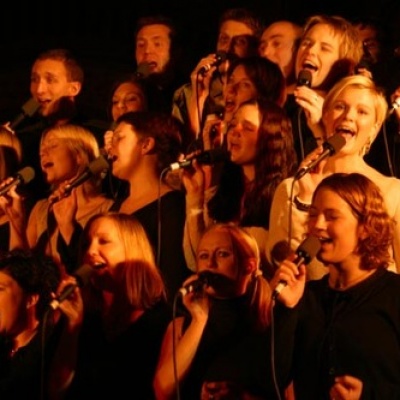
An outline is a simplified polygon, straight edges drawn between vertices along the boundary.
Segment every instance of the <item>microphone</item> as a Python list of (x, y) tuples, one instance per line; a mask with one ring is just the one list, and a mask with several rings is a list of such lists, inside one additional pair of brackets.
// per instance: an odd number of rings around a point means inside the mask
[(219, 279), (220, 279), (220, 275), (206, 270), (207, 271), (200, 272), (197, 279), (191, 282), (179, 289), (179, 293), (183, 296), (187, 295), (189, 293), (202, 291), (205, 287), (207, 287), (211, 285)]
[(327, 157), (332, 155), (339, 151), (346, 143), (346, 141), (341, 135), (337, 134), (328, 139), (327, 141), (322, 144), (324, 151), (313, 161), (308, 165), (299, 169), (296, 173), (294, 178), (296, 180), (301, 178), (307, 173), (311, 170), (320, 162)]
[(390, 108), (388, 112), (388, 115), (391, 115), (394, 111), (400, 107), (400, 97), (397, 97), (392, 103)]
[(204, 65), (199, 69), (198, 74), (204, 75), (214, 66), (219, 66), (219, 65), (227, 60), (227, 52), (223, 51), (217, 51), (215, 55), (216, 55), (216, 61), (212, 63)]
[(137, 78), (144, 79), (145, 79), (149, 76), (151, 71), (150, 65), (148, 62), (144, 62), (139, 64), (135, 73), (134, 74)]
[(16, 118), (10, 123), (10, 127), (13, 131), (26, 117), (32, 117), (40, 107), (40, 103), (38, 102), (33, 98), (31, 98), (23, 105), (20, 114), (18, 114)]
[(187, 159), (170, 164), (169, 169), (172, 171), (188, 167), (192, 165), (193, 160), (197, 160), (198, 163), (207, 165), (211, 165), (215, 163), (227, 160), (229, 154), (227, 151), (220, 148), (215, 149), (207, 150), (201, 152), (196, 155), (194, 155), (188, 159)]
[(69, 195), (73, 189), (77, 187), (92, 177), (104, 172), (109, 169), (109, 164), (107, 160), (106, 160), (102, 154), (88, 165), (84, 172), (71, 182), (65, 187), (65, 192), (63, 196), (58, 196), (51, 200), (51, 204), (56, 202)]
[(306, 86), (310, 88), (311, 88), (312, 79), (312, 75), (310, 71), (308, 70), (301, 70), (299, 73), (297, 80), (296, 86)]
[[(312, 259), (316, 256), (321, 247), (321, 243), (319, 239), (315, 236), (308, 236), (299, 246), (296, 251), (296, 257), (293, 263), (298, 267), (303, 264), (309, 264)], [(278, 284), (274, 290), (272, 295), (273, 299), (276, 299), (282, 291), (287, 285), (287, 282), (281, 279)]]
[(4, 186), (5, 187), (0, 188), (0, 196), (2, 196), (6, 194), (12, 187), (17, 186), (28, 183), (33, 180), (35, 176), (35, 172), (33, 168), (29, 166), (23, 168), (18, 172), (16, 174), (13, 181)]
[(76, 278), (76, 284), (70, 284), (65, 287), (62, 292), (57, 298), (52, 300), (49, 306), (54, 310), (58, 309), (60, 303), (70, 296), (73, 291), (74, 291), (76, 287), (84, 287), (88, 283), (94, 269), (94, 268), (87, 264), (84, 264), (73, 274)]

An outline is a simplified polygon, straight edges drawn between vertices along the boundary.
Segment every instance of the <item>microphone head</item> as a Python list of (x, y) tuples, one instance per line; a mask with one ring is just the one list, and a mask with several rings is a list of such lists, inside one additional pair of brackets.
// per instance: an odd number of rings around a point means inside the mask
[(323, 148), (329, 150), (331, 156), (332, 155), (336, 153), (342, 149), (346, 143), (346, 140), (340, 134), (336, 134), (331, 137), (325, 142), (323, 144)]
[(25, 184), (28, 183), (34, 179), (35, 175), (35, 171), (32, 167), (28, 166), (23, 168), (17, 173), (18, 180), (19, 178), (21, 182)]
[(30, 98), (22, 107), (23, 114), (26, 116), (31, 117), (36, 113), (40, 106), (40, 103), (33, 98)]
[(83, 287), (87, 285), (94, 270), (95, 269), (88, 264), (84, 264), (75, 271), (74, 275), (76, 278), (78, 285), (78, 286)]
[(108, 162), (104, 156), (100, 155), (88, 165), (88, 168), (92, 175), (97, 175), (104, 172), (108, 170), (110, 166)]
[(135, 76), (142, 79), (146, 79), (150, 74), (151, 72), (151, 68), (149, 63), (148, 62), (144, 62), (139, 64), (135, 73)]
[(216, 60), (217, 58), (216, 64), (217, 66), (224, 62), (228, 59), (228, 53), (225, 51), (221, 50), (216, 52)]
[(304, 258), (304, 263), (307, 264), (316, 256), (321, 247), (321, 243), (320, 241), (316, 236), (310, 235), (301, 243), (296, 252), (298, 255)]
[(222, 148), (214, 148), (216, 149), (207, 150), (201, 153), (196, 157), (199, 163), (202, 164), (211, 165), (215, 163), (226, 161), (229, 157), (229, 152), (228, 152)]
[(305, 69), (300, 71), (298, 76), (296, 85), (299, 86), (306, 86), (310, 88), (311, 87), (312, 79), (312, 75), (310, 71)]

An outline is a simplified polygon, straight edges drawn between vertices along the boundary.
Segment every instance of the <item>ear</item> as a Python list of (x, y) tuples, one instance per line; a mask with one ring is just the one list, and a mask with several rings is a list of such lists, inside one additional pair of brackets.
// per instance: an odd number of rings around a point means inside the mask
[(364, 240), (368, 235), (368, 233), (367, 233), (363, 224), (361, 224), (360, 226), (359, 224), (358, 231), (358, 235), (359, 239)]
[(142, 140), (142, 154), (144, 155), (149, 154), (153, 154), (153, 152), (155, 145), (155, 139), (152, 137), (148, 137)]
[(36, 306), (39, 300), (39, 295), (37, 294), (31, 294), (33, 295), (29, 295), (27, 299), (26, 308), (28, 309), (33, 307)]
[(248, 258), (246, 261), (245, 273), (246, 275), (250, 275), (257, 269), (258, 265), (257, 259), (253, 257), (252, 258)]
[(76, 82), (70, 82), (69, 84), (68, 93), (69, 91), (69, 96), (74, 97), (78, 95), (80, 93), (82, 86), (80, 82), (74, 81)]

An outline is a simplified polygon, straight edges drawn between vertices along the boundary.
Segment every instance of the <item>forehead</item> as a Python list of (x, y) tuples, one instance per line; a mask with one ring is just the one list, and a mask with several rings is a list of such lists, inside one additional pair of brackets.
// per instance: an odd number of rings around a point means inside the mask
[(254, 35), (254, 33), (252, 29), (248, 26), (245, 23), (233, 20), (228, 20), (224, 22), (223, 22), (220, 28), (220, 35), (224, 34), (230, 37), (241, 35)]
[(232, 242), (230, 234), (224, 230), (219, 230), (213, 229), (204, 234), (199, 244), (199, 250), (210, 248), (227, 247), (232, 248)]
[(234, 116), (235, 119), (239, 121), (245, 121), (249, 122), (255, 126), (259, 126), (261, 121), (260, 120), (260, 115), (257, 104), (246, 104), (239, 107)]
[(248, 74), (246, 71), (245, 67), (242, 65), (238, 65), (238, 66), (234, 68), (230, 77), (230, 78), (239, 79), (248, 78)]
[(324, 23), (318, 23), (309, 28), (309, 30), (305, 33), (305, 37), (312, 37), (318, 39), (318, 41), (322, 42), (323, 41), (330, 43), (339, 43), (340, 40), (339, 35), (334, 29), (332, 26)]
[(141, 28), (138, 33), (137, 36), (137, 40), (146, 39), (148, 39), (169, 38), (170, 31), (171, 31), (169, 27), (165, 25), (161, 24), (155, 24), (151, 25), (147, 25)]
[(90, 226), (89, 233), (92, 235), (97, 234), (101, 234), (114, 235), (117, 230), (117, 229), (116, 225), (114, 221), (108, 218), (102, 217), (100, 217), (93, 221)]
[(265, 29), (262, 35), (262, 40), (265, 40), (273, 38), (273, 37), (292, 38), (294, 39), (297, 35), (295, 30), (291, 23), (284, 22), (277, 22), (272, 24), (266, 29)]
[(345, 99), (350, 100), (354, 103), (361, 105), (370, 106), (368, 107), (374, 108), (375, 102), (373, 97), (370, 92), (368, 88), (362, 88), (354, 86), (346, 86), (339, 94), (338, 92), (337, 100)]
[(141, 88), (140, 90), (139, 86), (132, 82), (124, 82), (118, 86), (114, 92), (114, 95), (118, 94), (122, 94), (130, 92), (136, 92), (134, 93), (141, 92)]
[(32, 71), (33, 73), (44, 74), (50, 74), (60, 76), (67, 76), (67, 72), (64, 64), (63, 61), (59, 60), (50, 59), (47, 59), (43, 60), (38, 60), (33, 64)]
[(8, 274), (3, 271), (0, 271), (0, 284), (4, 286), (9, 286), (18, 285), (16, 281)]

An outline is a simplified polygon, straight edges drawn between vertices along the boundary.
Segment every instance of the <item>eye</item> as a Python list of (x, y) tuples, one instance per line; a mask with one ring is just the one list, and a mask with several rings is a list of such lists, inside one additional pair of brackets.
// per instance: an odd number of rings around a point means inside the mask
[(201, 251), (198, 255), (198, 259), (201, 260), (207, 260), (209, 258), (208, 253), (202, 252)]

